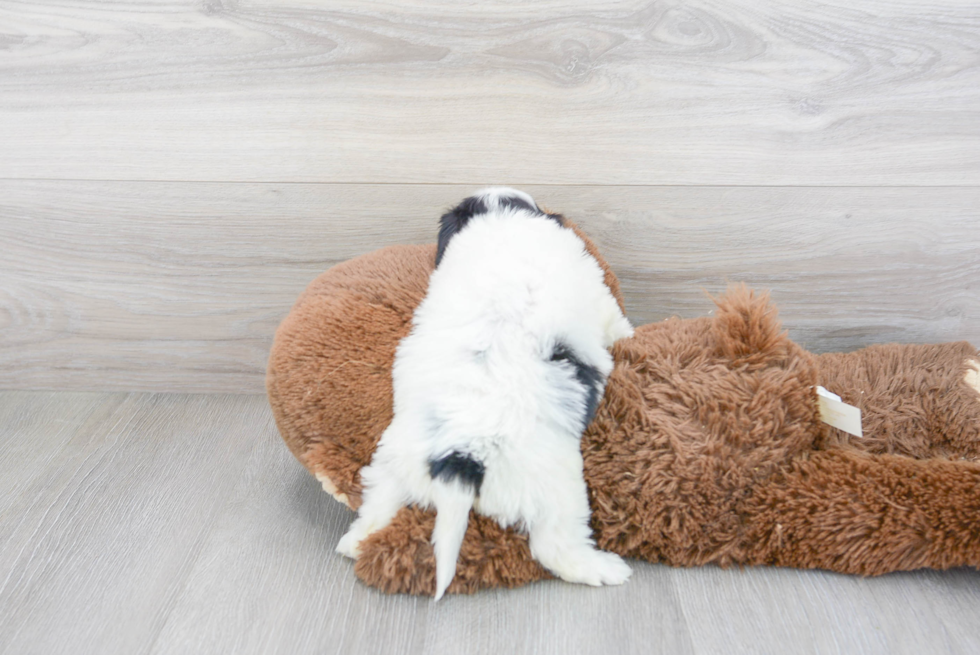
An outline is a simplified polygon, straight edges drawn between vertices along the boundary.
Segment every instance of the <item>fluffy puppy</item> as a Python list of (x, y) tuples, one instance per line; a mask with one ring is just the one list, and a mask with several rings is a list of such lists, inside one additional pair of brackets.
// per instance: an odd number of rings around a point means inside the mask
[(603, 280), (602, 270), (573, 231), (563, 226), (562, 217), (542, 212), (529, 195), (510, 189), (489, 189), (467, 199), (441, 219), (436, 261), (426, 296), (414, 313), (412, 331), (399, 343), (393, 366), (394, 418), (382, 436), (370, 464), (362, 470), (363, 502), (358, 515), (336, 549), (346, 556), (357, 557), (359, 543), (371, 533), (386, 526), (401, 507), (409, 503), (437, 509), (432, 539), (436, 560), (436, 601), (452, 581), (471, 507), (501, 524), (526, 530), (532, 554), (547, 570), (568, 581), (595, 585), (624, 583), (632, 571), (616, 554), (596, 550), (589, 525), (590, 514), (579, 443), (582, 432), (592, 420), (614, 362), (607, 348), (634, 332)]

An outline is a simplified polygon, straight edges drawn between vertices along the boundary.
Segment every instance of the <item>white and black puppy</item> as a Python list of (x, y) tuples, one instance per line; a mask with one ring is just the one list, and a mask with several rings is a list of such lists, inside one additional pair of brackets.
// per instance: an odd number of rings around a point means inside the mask
[(514, 189), (489, 189), (467, 199), (441, 219), (435, 270), (431, 275), (427, 294), (414, 313), (412, 331), (399, 343), (393, 367), (394, 418), (382, 436), (369, 466), (362, 469), (363, 501), (358, 517), (338, 545), (337, 552), (356, 558), (361, 540), (387, 525), (400, 508), (409, 503), (437, 509), (433, 540), (437, 569), (437, 601), (452, 580), (471, 507), (502, 525), (526, 530), (534, 559), (563, 580), (594, 585), (624, 583), (632, 571), (618, 555), (596, 550), (589, 525), (590, 514), (579, 439), (593, 417), (614, 363), (607, 348), (634, 332), (607, 286), (598, 262), (586, 252), (583, 241), (556, 216), (541, 211), (530, 196)]

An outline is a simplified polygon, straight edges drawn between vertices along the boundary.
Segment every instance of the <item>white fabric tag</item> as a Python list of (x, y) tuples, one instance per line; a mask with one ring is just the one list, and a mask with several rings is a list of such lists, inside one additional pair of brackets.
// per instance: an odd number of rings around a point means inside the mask
[(861, 421), (861, 413), (859, 408), (843, 403), (839, 395), (834, 394), (821, 386), (816, 386), (818, 396), (819, 412), (822, 421), (832, 426), (858, 437), (863, 437)]

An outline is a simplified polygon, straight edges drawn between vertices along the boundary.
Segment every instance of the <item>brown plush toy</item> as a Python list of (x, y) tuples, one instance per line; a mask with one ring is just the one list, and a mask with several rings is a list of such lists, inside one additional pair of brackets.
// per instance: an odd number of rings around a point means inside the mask
[[(866, 575), (921, 568), (980, 567), (980, 354), (968, 343), (874, 346), (847, 354), (811, 355), (786, 337), (767, 298), (742, 288), (730, 289), (713, 316), (690, 320), (672, 319), (638, 327), (633, 338), (618, 342), (612, 350), (616, 364), (595, 418), (581, 440), (595, 537), (599, 547), (619, 554), (677, 566), (741, 564), (816, 568)], [(277, 331), (269, 363), (267, 389), (279, 431), (294, 454), (336, 499), (355, 509), (360, 505), (360, 473), (392, 416), (391, 366), (398, 341), (408, 333), (413, 310), (423, 297), (434, 265), (435, 246), (402, 246), (383, 249), (333, 267), (311, 283)], [(388, 592), (434, 593), (435, 563), (430, 538), (435, 513), (404, 507), (390, 525), (365, 539), (354, 571), (364, 582)], [(450, 592), (469, 593), (481, 588), (519, 585), (551, 576), (532, 559), (526, 537), (472, 513)], [(864, 438), (856, 438), (820, 422), (815, 385), (822, 385), (862, 411)], [(584, 240), (605, 270), (607, 284), (622, 304), (618, 282), (591, 242)]]

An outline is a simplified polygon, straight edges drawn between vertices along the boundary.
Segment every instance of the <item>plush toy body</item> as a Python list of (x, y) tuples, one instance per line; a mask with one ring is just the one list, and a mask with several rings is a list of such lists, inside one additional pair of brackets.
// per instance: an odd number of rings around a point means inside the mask
[[(875, 346), (851, 353), (814, 356), (783, 334), (769, 300), (743, 288), (728, 291), (713, 317), (668, 320), (638, 327), (633, 338), (620, 341), (613, 349), (615, 363), (604, 398), (581, 443), (596, 541), (601, 548), (627, 556), (684, 567), (711, 563), (819, 568), (866, 575), (926, 567), (980, 566), (980, 353), (967, 343)], [(354, 508), (360, 504), (360, 472), (392, 417), (391, 366), (397, 344), (408, 332), (413, 311), (425, 293), (435, 256), (434, 245), (386, 248), (334, 267), (312, 283), (279, 328), (270, 358), (267, 388), (279, 429), (294, 454), (336, 498)], [(430, 539), (435, 515), (410, 506), (362, 543), (355, 571), (367, 583), (390, 592), (434, 593), (435, 565)], [(450, 593), (521, 584), (550, 576), (531, 558), (526, 536), (471, 514)], [(852, 437), (820, 422), (814, 387), (819, 383), (863, 411), (864, 438)], [(590, 242), (585, 241), (606, 272), (606, 283), (619, 299), (618, 283)]]

